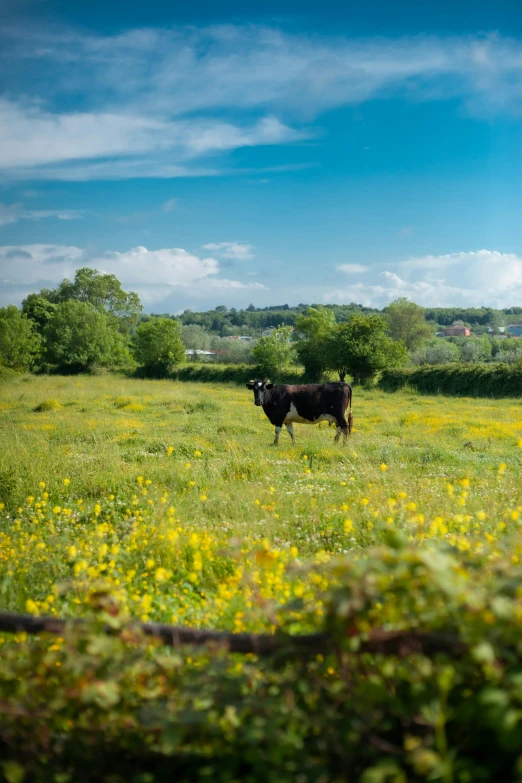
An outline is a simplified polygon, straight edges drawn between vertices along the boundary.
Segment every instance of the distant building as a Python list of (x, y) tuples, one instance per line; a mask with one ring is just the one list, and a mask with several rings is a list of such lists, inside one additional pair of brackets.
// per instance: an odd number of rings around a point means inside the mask
[[(264, 337), (268, 337), (275, 331), (275, 327), (270, 327), (262, 331), (262, 336)], [(290, 332), (294, 332), (294, 327), (290, 327)]]
[(453, 324), (452, 326), (444, 328), (443, 331), (444, 336), (459, 336), (470, 337), (470, 328), (466, 327), (459, 324)]
[(228, 339), (237, 340), (241, 340), (247, 342), (251, 341), (254, 339), (250, 336), (246, 335), (233, 335), (228, 337)]
[(522, 324), (516, 324), (512, 325), (508, 325), (507, 330), (507, 331), (510, 336), (517, 337), (522, 337)]
[(214, 359), (217, 355), (215, 351), (209, 351), (198, 349), (186, 349), (185, 354), (187, 357), (196, 358), (196, 357), (201, 358)]

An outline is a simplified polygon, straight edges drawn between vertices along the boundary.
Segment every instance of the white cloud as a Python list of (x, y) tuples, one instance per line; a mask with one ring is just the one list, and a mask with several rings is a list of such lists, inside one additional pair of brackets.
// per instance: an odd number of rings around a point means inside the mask
[(17, 222), (20, 218), (21, 206), (20, 204), (13, 204), (9, 205), (0, 203), (0, 225), (6, 225)]
[(338, 266), (337, 269), (342, 272), (346, 274), (357, 274), (364, 273), (368, 271), (368, 267), (360, 264), (354, 263), (343, 264)]
[[(26, 28), (4, 31), (0, 56), (10, 66), (1, 70), (18, 78), (13, 85), (4, 77), (6, 95), (14, 95), (24, 78), (29, 98), (16, 102), (5, 97), (0, 103), (0, 169), (10, 178), (82, 179), (215, 174), (216, 166), (202, 165), (197, 161), (243, 147), (297, 143), (318, 133), (303, 126), (303, 119), (310, 120), (335, 107), (399, 95), (417, 101), (453, 98), (468, 110), (489, 118), (495, 111), (519, 112), (522, 93), (522, 52), (519, 40), (494, 34), (463, 36), (423, 36), (353, 39), (340, 36), (300, 35), (257, 25), (137, 29), (110, 36), (89, 35), (73, 30), (56, 32)], [(73, 95), (81, 97), (82, 111), (68, 112), (48, 108), (59, 107)]]
[(228, 259), (241, 260), (248, 260), (253, 258), (252, 245), (233, 241), (232, 242), (209, 243), (202, 246), (206, 249), (213, 251), (218, 255)]
[(219, 262), (211, 257), (201, 258), (180, 248), (168, 248), (152, 250), (139, 246), (124, 252), (92, 252), (73, 246), (34, 244), (33, 245), (0, 247), (0, 278), (3, 290), (2, 301), (18, 301), (28, 292), (42, 287), (55, 285), (65, 277), (72, 278), (77, 268), (88, 266), (105, 273), (113, 273), (121, 280), (126, 289), (137, 291), (145, 303), (160, 302), (174, 293), (200, 298), (217, 289), (225, 289), (231, 292), (266, 288), (258, 283), (249, 283), (217, 277), (219, 273)]
[(490, 306), (499, 308), (511, 306), (522, 300), (522, 258), (515, 254), (496, 251), (480, 250), (407, 259), (395, 265), (396, 271), (387, 270), (376, 274), (374, 282), (355, 284), (344, 288), (328, 291), (322, 298), (328, 302), (350, 302), (355, 301), (367, 306), (384, 307), (398, 297), (406, 297), (420, 304), (430, 307), (459, 306)]
[(116, 113), (102, 112), (52, 113), (44, 110), (38, 103), (26, 104), (0, 99), (0, 172), (9, 179), (95, 179), (127, 177), (150, 176), (150, 167), (156, 170), (155, 176), (183, 176), (190, 172), (190, 167), (195, 159), (244, 147), (289, 143), (310, 137), (310, 131), (296, 131), (273, 117), (265, 117), (252, 124), (241, 125), (212, 119), (174, 119), (154, 118), (129, 112)]
[(9, 205), (0, 203), (0, 226), (14, 223), (22, 219), (34, 220), (38, 220), (46, 218), (55, 218), (61, 220), (74, 220), (83, 217), (84, 212), (80, 210), (26, 210), (21, 203), (16, 203)]

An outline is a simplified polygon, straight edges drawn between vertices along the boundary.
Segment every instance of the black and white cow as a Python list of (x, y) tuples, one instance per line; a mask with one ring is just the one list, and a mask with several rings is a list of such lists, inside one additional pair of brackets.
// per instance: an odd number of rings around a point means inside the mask
[[(323, 421), (337, 424), (335, 440), (338, 441), (342, 432), (345, 442), (352, 429), (353, 420), (352, 409), (352, 389), (349, 384), (339, 382), (323, 384), (295, 385), (275, 385), (267, 382), (251, 380), (246, 387), (254, 392), (255, 406), (262, 406), (266, 415), (275, 428), (275, 436), (274, 445), (278, 444), (279, 436), (284, 423), (294, 443), (295, 439), (293, 424), (298, 423), (314, 424)], [(348, 420), (344, 417), (349, 407)]]

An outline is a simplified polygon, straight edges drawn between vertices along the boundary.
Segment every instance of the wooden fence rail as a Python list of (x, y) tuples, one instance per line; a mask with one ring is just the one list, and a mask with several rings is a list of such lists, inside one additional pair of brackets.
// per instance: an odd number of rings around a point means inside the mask
[[(231, 653), (251, 653), (261, 656), (270, 655), (290, 648), (297, 654), (315, 654), (328, 652), (332, 647), (332, 641), (326, 633), (292, 636), (281, 634), (272, 635), (260, 634), (232, 633), (210, 630), (202, 630), (157, 623), (131, 621), (123, 629), (134, 629), (168, 646), (216, 644), (227, 647)], [(400, 631), (386, 631), (378, 629), (373, 631), (360, 642), (357, 653), (376, 653), (406, 657), (414, 653), (422, 653), (428, 656), (443, 652), (461, 656), (468, 648), (457, 636), (445, 633), (414, 630)], [(80, 619), (65, 619), (0, 612), (0, 632), (36, 634), (43, 633), (62, 635), (68, 627), (88, 627), (88, 621)], [(104, 631), (113, 634), (123, 630), (105, 626)]]

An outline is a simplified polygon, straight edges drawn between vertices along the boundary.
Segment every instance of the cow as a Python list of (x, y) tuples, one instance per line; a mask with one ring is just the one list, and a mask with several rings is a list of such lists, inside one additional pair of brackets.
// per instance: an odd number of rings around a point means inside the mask
[[(323, 421), (336, 424), (335, 442), (339, 440), (342, 432), (344, 443), (351, 432), (353, 423), (352, 406), (352, 389), (349, 384), (337, 382), (322, 384), (296, 385), (278, 385), (258, 380), (252, 380), (245, 386), (254, 392), (254, 401), (256, 406), (262, 406), (267, 417), (275, 428), (275, 437), (273, 445), (277, 445), (283, 424), (285, 425), (293, 443), (295, 443), (294, 422), (313, 424)], [(348, 420), (344, 417), (349, 406)]]

